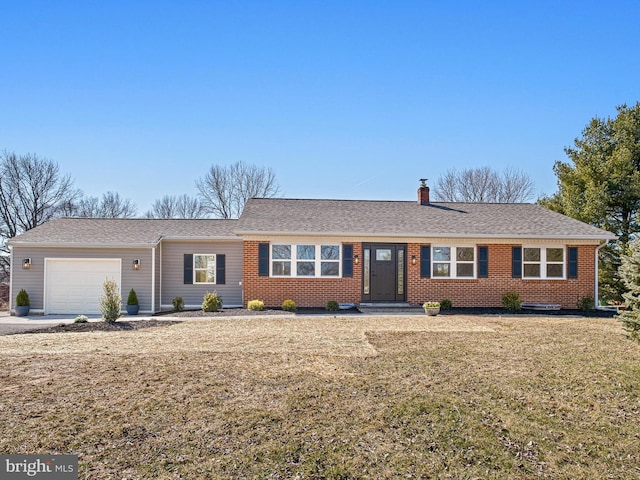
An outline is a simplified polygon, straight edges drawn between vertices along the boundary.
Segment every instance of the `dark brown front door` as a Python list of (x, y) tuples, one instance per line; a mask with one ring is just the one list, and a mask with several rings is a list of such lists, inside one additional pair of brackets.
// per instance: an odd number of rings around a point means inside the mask
[(363, 300), (373, 302), (390, 302), (405, 301), (406, 297), (405, 291), (406, 261), (406, 244), (364, 244), (364, 249), (363, 290)]

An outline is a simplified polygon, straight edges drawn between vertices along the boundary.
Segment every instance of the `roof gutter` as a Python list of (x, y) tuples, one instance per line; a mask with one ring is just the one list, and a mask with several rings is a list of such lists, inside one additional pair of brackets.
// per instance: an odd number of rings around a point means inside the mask
[(389, 233), (383, 234), (371, 232), (304, 232), (300, 231), (296, 232), (270, 231), (250, 231), (235, 231), (234, 233), (240, 237), (245, 235), (274, 236), (282, 237), (299, 236), (308, 236), (360, 237), (371, 238), (375, 237), (398, 238), (435, 238), (450, 239), (454, 238), (459, 239), (499, 239), (510, 240), (537, 239), (542, 240), (546, 239), (551, 240), (596, 240), (608, 242), (617, 238), (613, 234), (609, 235), (553, 235), (531, 234), (517, 234), (473, 233), (475, 234), (414, 232), (410, 233)]

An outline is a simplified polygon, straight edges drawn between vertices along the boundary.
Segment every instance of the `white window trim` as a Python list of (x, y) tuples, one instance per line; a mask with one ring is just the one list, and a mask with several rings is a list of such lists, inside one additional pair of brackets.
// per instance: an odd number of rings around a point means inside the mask
[[(270, 244), (269, 259), (269, 273), (270, 277), (279, 278), (335, 279), (342, 278), (342, 243), (303, 243), (305, 242), (295, 243), (279, 242)], [(297, 247), (303, 245), (315, 246), (316, 258), (312, 260), (306, 259), (297, 259)], [(284, 245), (291, 247), (291, 259), (273, 259), (273, 246)], [(280, 261), (287, 261), (291, 263), (291, 275), (277, 275), (273, 273), (273, 263)], [(297, 275), (297, 262), (315, 262), (315, 275)], [(321, 247), (326, 246), (338, 247), (338, 259), (334, 260), (327, 260), (321, 259)], [(333, 262), (338, 264), (338, 275), (321, 275), (321, 264), (324, 262)]]
[[(213, 285), (217, 284), (217, 254), (205, 253), (195, 253), (192, 255), (193, 285)], [(196, 282), (196, 272), (199, 271), (208, 270), (203, 268), (196, 268), (196, 256), (201, 256), (214, 257), (214, 282)]]
[[(522, 245), (522, 280), (566, 280), (567, 276), (567, 248), (563, 245)], [(547, 262), (546, 257), (547, 253), (547, 249), (563, 249), (563, 258), (562, 262)], [(536, 248), (540, 250), (540, 262), (529, 262), (525, 261), (524, 249)], [(562, 277), (547, 277), (547, 265), (551, 264), (562, 265), (562, 271), (563, 273)], [(540, 264), (540, 276), (536, 277), (528, 276), (525, 275), (525, 264)]]
[[(431, 244), (431, 280), (447, 280), (451, 279), (462, 280), (473, 280), (477, 279), (477, 260), (478, 250), (476, 245), (460, 244)], [(458, 262), (456, 259), (457, 255), (457, 248), (472, 248), (474, 252), (474, 256), (473, 261)], [(449, 261), (442, 261), (434, 260), (435, 253), (434, 249), (440, 247), (447, 247), (451, 249), (451, 256)], [(440, 276), (434, 275), (434, 263), (449, 263), (450, 267), (450, 276)], [(457, 263), (461, 263), (472, 264), (473, 268), (473, 276), (457, 276)]]

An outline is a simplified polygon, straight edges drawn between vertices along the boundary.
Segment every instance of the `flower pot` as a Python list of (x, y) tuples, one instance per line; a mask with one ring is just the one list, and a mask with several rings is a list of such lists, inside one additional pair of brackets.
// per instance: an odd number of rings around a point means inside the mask
[(440, 311), (440, 307), (427, 307), (424, 309), (426, 314), (430, 316), (434, 316), (438, 315)]
[(30, 306), (16, 306), (15, 309), (15, 315), (19, 317), (23, 317), (28, 315), (30, 310)]
[(127, 304), (126, 309), (128, 315), (137, 315), (139, 311), (139, 305), (128, 305)]

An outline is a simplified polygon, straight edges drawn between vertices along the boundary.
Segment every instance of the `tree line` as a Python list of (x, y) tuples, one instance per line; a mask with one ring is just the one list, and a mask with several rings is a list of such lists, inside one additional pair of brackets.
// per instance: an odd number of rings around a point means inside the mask
[[(58, 217), (133, 218), (139, 216), (134, 202), (116, 192), (108, 191), (100, 197), (87, 196), (80, 190), (76, 188), (70, 175), (61, 173), (58, 163), (34, 154), (19, 155), (6, 151), (0, 154), (0, 279), (8, 279), (10, 270), (7, 240)], [(154, 201), (150, 210), (144, 213), (141, 217), (166, 219), (177, 218), (191, 219), (200, 218), (237, 218), (247, 200), (252, 197), (274, 197), (280, 192), (274, 171), (270, 168), (237, 162), (229, 166), (212, 165), (206, 174), (195, 182), (197, 196), (181, 195), (166, 195)]]

